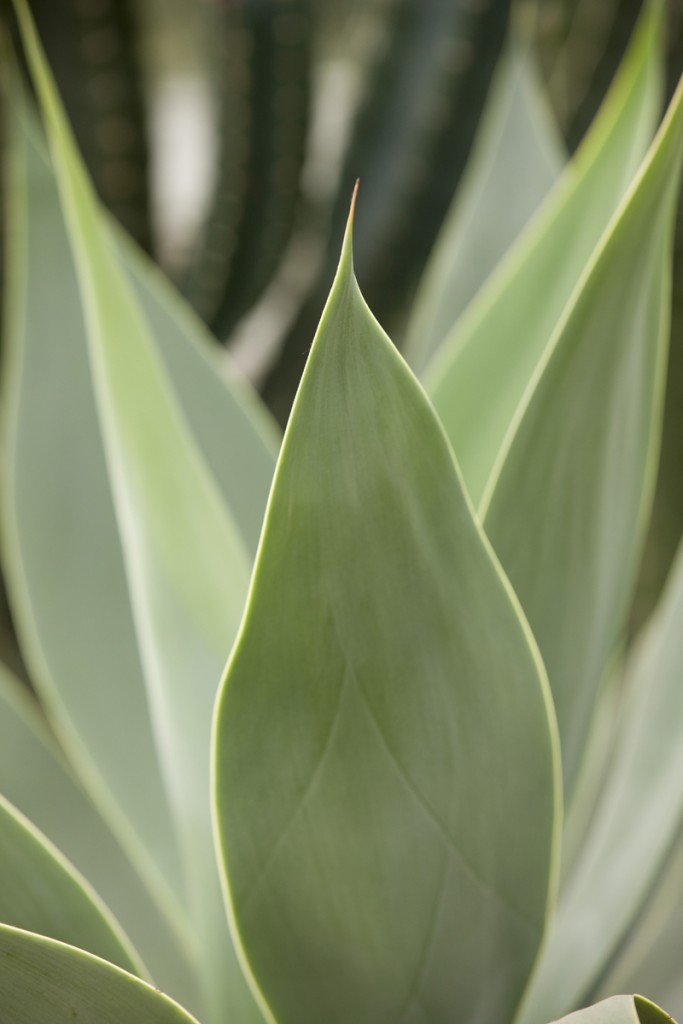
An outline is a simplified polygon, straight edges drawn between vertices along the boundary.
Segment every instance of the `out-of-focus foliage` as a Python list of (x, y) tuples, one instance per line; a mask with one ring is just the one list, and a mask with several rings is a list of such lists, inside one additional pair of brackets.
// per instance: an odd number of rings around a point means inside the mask
[[(663, 116), (665, 11), (657, 0), (644, 5), (620, 62), (608, 31), (588, 91), (562, 112), (532, 4), (392, 0), (348, 7), (292, 0), (187, 5), (179, 22), (170, 5), (118, 6), (111, 0), (64, 0), (65, 23), (50, 29), (58, 10), (14, 0), (3, 86), (7, 250), (0, 410), (2, 567), (15, 630), (1, 657), (15, 656), (33, 692), (0, 664), (0, 1017), (19, 1024), (115, 1021), (222, 1024), (449, 1024), (461, 1020), (528, 1024), (663, 1024), (669, 1017), (634, 988), (681, 1014), (683, 554), (676, 555), (655, 614), (631, 645), (638, 570), (651, 517), (662, 431), (683, 140), (683, 82), (672, 88)], [(207, 61), (196, 108), (217, 119), (203, 196), (176, 247), (144, 188), (118, 210), (106, 189), (125, 180), (126, 159), (144, 175), (143, 95), (159, 117), (169, 100), (168, 65), (184, 29)], [(196, 316), (110, 214), (155, 246), (148, 225), (157, 223), (165, 264), (198, 308), (244, 357), (270, 319), (284, 340), (262, 389), (283, 419), (299, 383), (284, 437)], [(118, 113), (135, 125), (125, 161), (102, 130), (119, 75), (130, 78)], [(607, 63), (620, 67), (575, 153), (573, 140)], [(585, 13), (577, 4), (555, 44), (567, 69)], [(341, 256), (317, 331), (316, 325), (345, 222)], [(362, 175), (357, 211), (343, 215), (356, 174)], [(370, 309), (404, 341), (409, 367)], [(40, 43), (40, 33), (64, 91), (63, 104)]]

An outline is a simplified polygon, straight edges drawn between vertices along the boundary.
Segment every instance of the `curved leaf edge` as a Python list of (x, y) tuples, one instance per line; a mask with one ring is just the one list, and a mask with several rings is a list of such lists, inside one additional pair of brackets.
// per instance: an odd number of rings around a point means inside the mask
[[(18, 611), (14, 618), (21, 649), (32, 679), (40, 680), (42, 708), (61, 755), (111, 827), (158, 908), (190, 960), (194, 959), (196, 954), (188, 940), (189, 928), (185, 911), (173, 890), (164, 883), (151, 855), (133, 829), (62, 707), (58, 691), (33, 617), (31, 601), (21, 564), (11, 481), (15, 478), (15, 425), (17, 421), (21, 359), (20, 347), (16, 340), (20, 335), (23, 323), (19, 295), (23, 292), (26, 280), (25, 222), (23, 213), (27, 198), (24, 169), (16, 146), (11, 146), (6, 158), (9, 179), (4, 210), (12, 258), (7, 260), (0, 381), (0, 446), (3, 499), (0, 503), (0, 555), (8, 586), (8, 597)], [(20, 194), (22, 202), (13, 201)]]
[[(626, 219), (632, 206), (638, 199), (640, 190), (648, 176), (654, 173), (660, 160), (664, 159), (666, 143), (670, 141), (673, 123), (683, 116), (683, 83), (682, 79), (658, 131), (638, 172), (627, 190), (581, 275), (525, 390), (506, 433), (485, 487), (478, 510), (480, 518), (485, 521), (497, 484), (521, 423), (549, 364), (555, 357), (564, 332), (585, 289), (605, 255), (616, 242), (621, 226)], [(670, 308), (668, 313), (664, 310), (662, 333), (657, 340), (658, 353), (655, 391), (651, 426), (661, 419), (664, 401)], [(657, 473), (658, 445), (655, 451), (650, 450), (639, 515), (641, 533), (647, 528), (647, 511), (652, 500)], [(670, 281), (666, 286), (670, 291)]]
[[(103, 959), (76, 947), (29, 931), (0, 923), (0, 959), (14, 959), (3, 948), (3, 939), (17, 941), (26, 948), (32, 946), (62, 957), (68, 956), (80, 965), (86, 975), (91, 968), (97, 970), (100, 975), (104, 972), (117, 983), (127, 985), (164, 1006), (171, 1013), (176, 1024), (200, 1024), (200, 1022), (171, 997), (147, 982)], [(13, 986), (12, 971), (0, 971), (0, 999), (5, 985)]]
[[(418, 377), (424, 376), (451, 333), (446, 333), (430, 351), (429, 338), (423, 339), (421, 335), (426, 328), (427, 336), (432, 331), (430, 305), (439, 300), (448, 260), (445, 245), (449, 230), (466, 228), (471, 217), (470, 206), (480, 201), (485, 189), (482, 185), (482, 173), (487, 174), (496, 149), (511, 113), (512, 99), (506, 86), (510, 80), (526, 77), (525, 87), (538, 86), (537, 96), (529, 87), (530, 105), (545, 134), (549, 148), (557, 162), (558, 182), (565, 171), (568, 160), (566, 147), (550, 105), (543, 97), (541, 79), (527, 35), (520, 26), (512, 23), (508, 41), (497, 66), (489, 97), (462, 182), (456, 191), (422, 276), (410, 313), (401, 352)], [(483, 280), (451, 327), (463, 316), (468, 316), (468, 308), (479, 301), (479, 296), (498, 271), (557, 187), (557, 180), (537, 205), (536, 209), (495, 261), (487, 278)]]
[(588, 173), (600, 155), (603, 137), (613, 130), (621, 111), (638, 85), (639, 75), (647, 65), (649, 52), (656, 40), (661, 48), (663, 13), (661, 0), (653, 0), (644, 8), (636, 37), (618, 70), (613, 85), (590, 130), (558, 182), (548, 195), (535, 215), (494, 270), (490, 278), (473, 300), (422, 372), (421, 377), (429, 394), (435, 392), (460, 349), (459, 340), (462, 332), (469, 336), (497, 303), (499, 294), (506, 290), (540, 240), (548, 231), (559, 212), (567, 205), (579, 183)]
[(175, 290), (165, 273), (107, 212), (108, 227), (125, 261), (135, 269), (139, 266), (150, 283), (150, 289), (160, 296), (179, 324), (184, 328), (189, 343), (204, 362), (222, 379), (232, 398), (250, 420), (262, 443), (276, 461), (282, 438), (282, 432), (277, 422), (248, 379), (237, 371), (229, 351), (222, 350), (220, 356), (216, 352), (217, 342), (207, 326)]
[(119, 946), (123, 955), (127, 959), (129, 972), (146, 981), (151, 982), (151, 975), (131, 940), (112, 911), (89, 881), (48, 837), (22, 812), (0, 792), (0, 811), (15, 821), (21, 831), (25, 832), (37, 846), (42, 848), (64, 874), (83, 894)]
[(660, 1024), (660, 1022), (671, 1022), (674, 1024), (673, 1019), (666, 1011), (650, 1000), (643, 996), (638, 994), (633, 994), (633, 1000), (640, 1024)]
[(610, 996), (595, 1003), (573, 1011), (551, 1024), (668, 1024), (676, 1024), (669, 1014), (647, 998), (636, 994), (630, 995), (621, 994)]
[[(502, 587), (516, 615), (537, 673), (549, 731), (553, 778), (554, 806), (545, 918), (536, 958), (537, 964), (548, 930), (559, 889), (563, 811), (562, 769), (559, 732), (551, 690), (543, 660), (520, 603), (486, 535), (469, 496), (449, 440), (424, 388), (382, 328), (378, 325), (388, 354), (417, 388), (424, 402), (429, 408), (451, 457), (454, 472), (477, 535), (491, 562)], [(221, 813), (218, 803), (217, 757), (219, 712), (232, 665), (241, 644), (256, 589), (261, 586), (261, 555), (270, 527), (274, 495), (288, 448), (290, 432), (288, 423), (274, 474), (242, 620), (219, 687), (214, 708), (211, 749), (211, 798), (215, 849), (228, 923), (240, 964), (254, 996), (268, 1024), (278, 1024), (251, 968), (242, 940), (232, 898), (232, 892), (220, 822)], [(337, 271), (308, 355), (307, 361), (290, 414), (290, 423), (294, 420), (302, 393), (315, 361), (320, 339), (330, 316), (336, 295), (353, 277), (353, 224), (359, 184), (358, 180), (354, 189)], [(535, 964), (531, 971), (527, 987), (534, 973)], [(374, 317), (366, 303), (368, 314)]]
[[(229, 352), (216, 353), (216, 338), (193, 308), (180, 296), (163, 270), (135, 241), (109, 212), (103, 208), (102, 215), (124, 262), (144, 274), (151, 291), (162, 300), (184, 331), (188, 344), (199, 357), (223, 382), (231, 397), (249, 420), (262, 443), (276, 461), (283, 434), (280, 427), (249, 380), (237, 369)], [(47, 165), (52, 165), (46, 142), (38, 130), (39, 116), (26, 120), (22, 114), (22, 124), (36, 150)]]

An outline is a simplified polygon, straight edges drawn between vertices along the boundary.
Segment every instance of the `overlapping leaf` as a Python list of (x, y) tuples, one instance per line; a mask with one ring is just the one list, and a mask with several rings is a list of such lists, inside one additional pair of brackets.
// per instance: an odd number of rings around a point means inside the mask
[(66, 765), (43, 718), (29, 692), (0, 665), (0, 791), (50, 839), (88, 880), (113, 911), (138, 950), (156, 983), (193, 1009), (199, 1002), (190, 967), (193, 951), (188, 933), (180, 931), (179, 925), (157, 892), (155, 900)]
[(683, 91), (681, 87), (631, 191), (596, 252), (556, 332), (545, 363), (519, 409), (481, 509), (486, 530), (524, 608), (548, 669), (560, 728), (566, 791), (571, 792), (590, 723), (601, 678), (623, 630), (635, 581), (656, 474), (670, 319), (671, 246), (683, 151)]
[(683, 1019), (683, 980), (682, 961), (683, 939), (683, 841), (679, 832), (672, 852), (661, 872), (656, 885), (648, 894), (647, 902), (632, 929), (630, 936), (600, 981), (597, 994), (634, 988), (645, 991), (678, 1020)]
[(12, 216), (8, 226), (9, 244), (8, 328), (4, 341), (4, 383), (3, 561), (22, 646), (33, 677), (51, 711), (62, 738), (100, 806), (108, 808), (118, 830), (150, 879), (155, 877), (168, 907), (182, 903), (181, 871), (165, 793), (155, 754), (144, 684), (91, 384), (79, 291), (56, 189), (47, 166), (35, 156), (16, 106), (10, 123)]
[[(562, 897), (531, 993), (526, 1019), (539, 1021), (588, 995), (619, 948), (645, 902), (651, 898), (674, 841), (683, 826), (683, 753), (680, 742), (680, 725), (683, 720), (683, 692), (680, 684), (683, 659), (683, 552), (682, 548), (661, 605), (642, 642), (630, 671), (628, 698), (621, 717), (617, 749), (588, 835)], [(676, 893), (669, 884), (666, 902), (683, 901), (683, 888), (679, 866)], [(657, 957), (665, 959), (670, 948), (680, 963), (680, 947), (664, 942)]]
[(215, 352), (215, 343), (204, 337), (202, 326), (169, 285), (159, 270), (121, 232), (115, 232), (122, 265), (132, 284), (152, 335), (181, 404), (188, 425), (235, 520), (235, 524), (250, 555), (255, 555), (280, 441), (276, 426), (259, 400), (234, 378), (227, 364), (219, 365)]
[(114, 245), (71, 138), (25, 4), (16, 5), (27, 55), (43, 112), (85, 316), (87, 344), (96, 407), (134, 623), (162, 776), (179, 839), (191, 915), (202, 952), (199, 964), (206, 986), (206, 1020), (221, 1019), (231, 1012), (247, 1021), (259, 1017), (232, 951), (220, 898), (210, 825), (208, 745), (212, 707), (220, 671), (240, 619), (248, 576), (248, 556), (240, 533), (179, 406), (179, 402), (144, 315), (122, 271)]
[(146, 971), (130, 943), (111, 914), (94, 892), (57, 849), (23, 816), (0, 795), (0, 878), (6, 881), (0, 888), (0, 919), (3, 923), (45, 935), (84, 949), (142, 977), (146, 977)]
[(563, 146), (552, 121), (552, 115), (545, 103), (530, 53), (519, 45), (512, 45), (501, 61), (465, 177), (444, 223), (422, 278), (409, 323), (403, 351), (411, 365), (420, 371), (434, 354), (558, 178), (566, 159)]
[(621, 995), (612, 997), (587, 1008), (575, 1012), (563, 1018), (558, 1024), (671, 1024), (670, 1016), (650, 1001), (640, 996)]
[(661, 88), (659, 58), (662, 7), (656, 1), (647, 5), (638, 32), (607, 101), (581, 149), (531, 225), (468, 310), (426, 370), (426, 386), (453, 445), (471, 497), (478, 506), (518, 406), (582, 272), (640, 162), (650, 140), (659, 114)]
[(87, 953), (56, 941), (8, 926), (0, 925), (0, 1019), (18, 1024), (71, 1024), (75, 1021), (96, 1022), (100, 1024), (119, 1024), (123, 1022), (151, 1024), (197, 1024), (194, 1018), (162, 993), (122, 970)]
[(542, 670), (519, 610), (472, 515), (440, 426), (416, 381), (368, 311), (353, 276), (349, 225), (340, 268), (311, 352), (278, 464), (244, 625), (228, 668), (217, 712), (215, 760), (217, 820), (232, 914), (250, 967), (277, 1024), (412, 1022), (509, 1018), (524, 986), (545, 926), (558, 800), (554, 732)]

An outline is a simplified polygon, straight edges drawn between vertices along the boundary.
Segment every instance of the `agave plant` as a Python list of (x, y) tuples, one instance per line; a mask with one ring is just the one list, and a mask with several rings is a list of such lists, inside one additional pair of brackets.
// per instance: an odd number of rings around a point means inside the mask
[[(613, 993), (639, 989), (671, 1011), (683, 1008), (679, 978), (681, 912), (683, 555), (676, 559), (660, 607), (636, 643), (627, 647), (628, 617), (652, 499), (658, 451), (669, 326), (672, 236), (683, 153), (683, 85), (659, 126), (661, 7), (647, 6), (608, 99), (576, 157), (564, 168), (537, 107), (523, 54), (510, 54), (472, 173), (444, 226), (411, 315), (404, 361), (366, 306), (353, 273), (353, 204), (336, 273), (283, 440), (257, 400), (220, 365), (192, 315), (100, 207), (74, 144), (24, 0), (15, 1), (46, 136), (14, 75), (10, 84), (8, 266), (2, 408), (2, 561), (19, 637), (38, 700), (4, 671), (0, 683), (0, 1015), (13, 1024), (118, 1021), (220, 1024), (451, 1024), (456, 1021), (540, 1024), (569, 1013), (573, 1024), (655, 1024), (669, 1017), (647, 998)], [(495, 179), (511, 147), (529, 174), (502, 195)], [(486, 229), (516, 193), (520, 203), (500, 233)]]

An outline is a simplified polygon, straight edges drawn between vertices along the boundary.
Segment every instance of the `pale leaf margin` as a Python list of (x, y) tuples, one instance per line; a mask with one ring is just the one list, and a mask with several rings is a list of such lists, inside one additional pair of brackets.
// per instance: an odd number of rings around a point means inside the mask
[(75, 1020), (95, 1021), (99, 1024), (121, 1024), (125, 1022), (138, 1022), (146, 1024), (198, 1024), (195, 1018), (170, 998), (140, 979), (101, 959), (67, 944), (6, 925), (0, 925), (0, 1017), (15, 1024), (71, 1024)]
[[(34, 905), (36, 917), (42, 917), (40, 890), (48, 884), (50, 888), (50, 899), (56, 902), (46, 911), (61, 919), (61, 907), (64, 907), (65, 928), (78, 932), (71, 941), (80, 946), (80, 926), (67, 923), (73, 911), (84, 922), (83, 941), (97, 942), (102, 950), (107, 947), (110, 961), (145, 980), (150, 981), (149, 972), (117, 919), (87, 880), (49, 839), (32, 822), (4, 797), (0, 794), (0, 860), (7, 855), (10, 862), (25, 859), (19, 870), (23, 872), (28, 864), (31, 874), (23, 879), (24, 890), (35, 887)], [(6, 915), (22, 914), (12, 900), (20, 879), (5, 876), (0, 901)], [(17, 926), (24, 927), (26, 922), (16, 921)], [(54, 928), (62, 928), (60, 921), (55, 922)], [(3, 923), (11, 923), (7, 918), (3, 916)], [(34, 874), (38, 864), (39, 878)]]
[[(559, 734), (550, 687), (540, 653), (519, 601), (478, 518), (446, 435), (435, 413), (434, 416), (445, 442), (451, 452), (452, 462), (472, 524), (518, 620), (529, 650), (537, 668), (543, 705), (549, 730), (553, 781), (554, 813), (551, 832), (550, 856), (544, 926), (539, 941), (539, 953), (547, 936), (559, 890), (563, 804)], [(273, 500), (289, 443), (289, 431), (286, 430), (274, 477), (242, 621), (226, 667), (214, 710), (212, 746), (212, 807), (216, 850), (226, 911), (234, 944), (242, 969), (267, 1024), (278, 1024), (251, 966), (242, 941), (232, 897), (232, 888), (220, 823), (221, 811), (218, 798), (218, 782), (219, 712), (222, 694), (228, 683), (231, 667), (245, 631), (255, 589), (260, 586), (259, 569), (262, 551), (273, 517)], [(356, 182), (338, 269), (313, 342), (313, 347), (325, 324), (337, 282), (344, 272), (353, 273), (352, 237), (355, 206), (359, 183)], [(421, 391), (425, 403), (431, 406), (429, 396), (393, 344), (387, 339), (387, 348), (402, 370)], [(290, 422), (295, 417), (304, 384), (311, 365), (310, 355), (292, 407)], [(532, 966), (526, 988), (533, 977)], [(524, 1000), (525, 988), (520, 995), (520, 1003)]]

